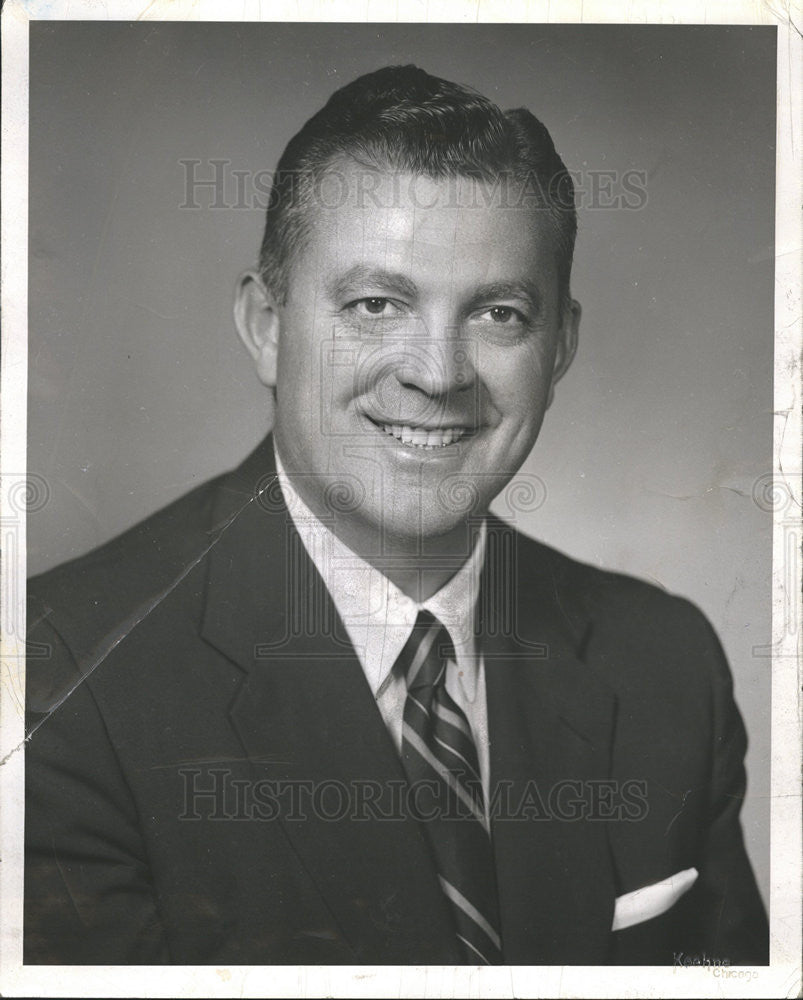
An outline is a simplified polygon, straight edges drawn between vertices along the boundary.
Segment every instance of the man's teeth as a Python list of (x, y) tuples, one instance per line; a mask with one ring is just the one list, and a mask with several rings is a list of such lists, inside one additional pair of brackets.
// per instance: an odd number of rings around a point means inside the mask
[(432, 448), (443, 447), (453, 443), (463, 437), (466, 432), (465, 428), (456, 427), (439, 430), (429, 430), (403, 425), (393, 425), (383, 424), (382, 428), (385, 433), (393, 436), (405, 444), (419, 447)]

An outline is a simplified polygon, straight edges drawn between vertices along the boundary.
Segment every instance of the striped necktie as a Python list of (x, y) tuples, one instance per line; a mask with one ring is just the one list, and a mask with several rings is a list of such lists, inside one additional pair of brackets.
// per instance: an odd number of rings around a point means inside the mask
[(486, 817), (477, 751), (466, 716), (445, 689), (446, 664), (456, 656), (446, 629), (430, 612), (420, 611), (412, 633), (394, 666), (406, 678), (407, 692), (403, 720), (402, 759), (412, 790), (411, 800), (424, 827), (435, 861), (441, 886), (450, 903), (465, 959), (468, 964), (500, 964), (502, 960), (495, 873), (488, 821)]

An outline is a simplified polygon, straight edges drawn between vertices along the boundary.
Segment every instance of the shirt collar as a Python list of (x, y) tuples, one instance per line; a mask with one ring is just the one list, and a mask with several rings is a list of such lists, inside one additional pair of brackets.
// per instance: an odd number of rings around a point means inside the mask
[(342, 543), (332, 531), (316, 517), (292, 486), (274, 444), (278, 478), (288, 512), (309, 556), (325, 583), (375, 696), (381, 693), (398, 656), (411, 633), (419, 611), (428, 610), (448, 628), (456, 654), (458, 678), (468, 701), (473, 702), (476, 695), (478, 672), (478, 659), (474, 634), (474, 616), (485, 549), (487, 529), (483, 520), (470, 556), (456, 573), (432, 596), (420, 604), (411, 599), (379, 570)]

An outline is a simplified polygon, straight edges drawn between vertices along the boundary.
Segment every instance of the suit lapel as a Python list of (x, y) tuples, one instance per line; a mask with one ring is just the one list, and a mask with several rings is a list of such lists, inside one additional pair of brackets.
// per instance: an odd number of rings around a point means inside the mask
[[(243, 680), (229, 715), (257, 778), (277, 781), (285, 791), (280, 821), (299, 859), (326, 902), (356, 962), (451, 964), (458, 960), (447, 905), (440, 890), (421, 830), (399, 807), (406, 784), (400, 760), (325, 585), (306, 554), (282, 500), (269, 443), (226, 483), (223, 528), (211, 553), (202, 637), (243, 669)], [(289, 819), (291, 786), (296, 809), (305, 819)]]
[(497, 868), (505, 961), (514, 964), (592, 964), (605, 962), (615, 894), (605, 823), (590, 817), (595, 782), (609, 777), (615, 698), (608, 686), (577, 654), (589, 625), (580, 606), (562, 586), (550, 550), (539, 548), (540, 565), (524, 564), (521, 536), (496, 519), (491, 519), (478, 611), (478, 629), (484, 648), (489, 726), (492, 794), (498, 795), (492, 828)]

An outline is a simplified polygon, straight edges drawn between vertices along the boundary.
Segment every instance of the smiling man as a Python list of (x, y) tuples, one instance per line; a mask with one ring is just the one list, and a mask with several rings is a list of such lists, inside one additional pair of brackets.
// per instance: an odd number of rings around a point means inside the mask
[(466, 510), (442, 502), (445, 485), (463, 484), (471, 490), (476, 512), (481, 514), (519, 468), (535, 442), (555, 382), (567, 368), (575, 352), (579, 305), (571, 300), (558, 258), (569, 255), (575, 219), (569, 210), (552, 222), (527, 182), (529, 162), (519, 150), (518, 173), (503, 186), (481, 178), (411, 174), (403, 146), (390, 163), (374, 162), (366, 155), (341, 156), (327, 166), (327, 180), (337, 177), (337, 201), (327, 205), (327, 188), (309, 179), (314, 207), (309, 207), (305, 244), (284, 284), (276, 286), (269, 257), (272, 228), (267, 231), (262, 273), (250, 272), (242, 279), (236, 310), (237, 326), (264, 383), (276, 392), (275, 446), (291, 482), (318, 518), (332, 516), (325, 491), (337, 482), (355, 483), (363, 501), (336, 525), (337, 537), (358, 554), (387, 560), (387, 575), (404, 589), (409, 576), (416, 599), (426, 598), (450, 577), (449, 567), (435, 568), (446, 557), (466, 558)]
[(236, 290), (235, 325), (276, 405), (273, 434), (234, 472), (209, 483), (95, 552), (30, 583), (30, 643), (43, 654), (28, 664), (26, 962), (267, 964), (271, 963), (672, 964), (680, 953), (722, 963), (767, 962), (767, 926), (739, 829), (745, 738), (726, 663), (710, 626), (691, 605), (642, 582), (581, 565), (517, 532), (487, 511), (534, 445), (556, 383), (574, 358), (580, 312), (569, 285), (576, 224), (571, 182), (544, 126), (526, 110), (502, 112), (485, 98), (413, 67), (390, 67), (340, 89), (290, 142), (277, 171), (258, 268), (244, 273)]

